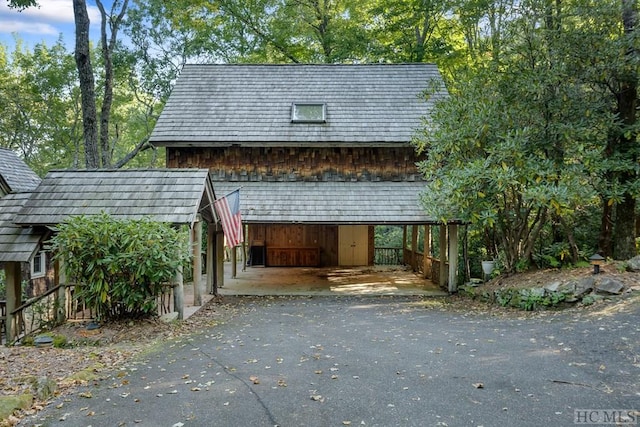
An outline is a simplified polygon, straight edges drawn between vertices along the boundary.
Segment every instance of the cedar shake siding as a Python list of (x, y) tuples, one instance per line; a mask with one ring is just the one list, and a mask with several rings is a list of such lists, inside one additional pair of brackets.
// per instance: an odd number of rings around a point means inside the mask
[(412, 147), (378, 148), (374, 147), (314, 148), (298, 147), (235, 147), (185, 148), (175, 148), (167, 147), (167, 167), (172, 168), (209, 168), (214, 181), (411, 181), (422, 180), (416, 165), (418, 159)]

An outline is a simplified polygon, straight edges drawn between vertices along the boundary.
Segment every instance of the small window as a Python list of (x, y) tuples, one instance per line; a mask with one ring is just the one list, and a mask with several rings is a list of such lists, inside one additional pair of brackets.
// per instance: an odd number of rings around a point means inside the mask
[(31, 278), (36, 278), (45, 276), (46, 270), (46, 257), (44, 251), (40, 251), (33, 256), (31, 263)]
[(326, 122), (326, 108), (324, 103), (292, 103), (291, 121), (299, 123), (322, 123)]

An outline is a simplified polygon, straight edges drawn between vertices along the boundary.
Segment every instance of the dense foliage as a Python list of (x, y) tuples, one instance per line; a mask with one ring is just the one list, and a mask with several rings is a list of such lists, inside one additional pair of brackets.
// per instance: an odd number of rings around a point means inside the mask
[[(631, 84), (637, 82), (638, 58), (629, 58), (637, 44), (637, 29), (627, 34), (622, 25), (622, 10), (617, 2), (563, 1), (525, 1), (502, 12), (510, 17), (502, 24), (499, 46), (494, 46), (485, 60), (477, 61), (461, 75), (464, 85), (454, 85), (451, 97), (439, 103), (415, 144), (428, 158), (420, 165), (429, 183), (423, 197), (425, 208), (434, 216), (443, 220), (458, 218), (470, 222), (475, 237), (482, 240), (493, 257), (498, 257), (506, 271), (514, 271), (534, 265), (556, 267), (566, 262), (576, 263), (598, 250), (612, 256), (607, 247), (597, 247), (598, 228), (591, 225), (585, 214), (598, 215), (598, 207), (604, 206), (607, 221), (617, 221), (614, 242), (620, 259), (635, 255), (635, 244), (627, 248), (635, 233), (634, 223), (620, 220), (629, 213), (634, 217), (635, 205), (620, 205), (624, 201), (638, 196), (638, 181), (627, 178), (638, 169), (637, 123), (624, 119), (620, 105), (629, 71), (633, 70)], [(616, 207), (613, 218), (606, 207)]]
[(99, 319), (106, 319), (151, 316), (157, 314), (157, 296), (163, 291), (163, 286), (172, 280), (188, 253), (186, 245), (185, 235), (169, 225), (152, 221), (148, 219), (134, 220), (117, 220), (105, 214), (100, 215), (72, 217), (57, 227), (55, 236), (51, 240), (51, 249), (56, 259), (61, 260), (68, 282), (75, 284), (74, 298), (84, 302), (89, 308), (93, 309)]
[[(578, 263), (595, 252), (625, 260), (636, 253), (635, 239), (636, 199), (640, 193), (637, 113), (639, 49), (637, 0), (250, 0), (184, 0), (176, 3), (159, 0), (114, 0), (110, 11), (101, 7), (102, 36), (89, 51), (95, 83), (98, 129), (92, 129), (97, 151), (87, 154), (87, 134), (82, 112), (83, 102), (75, 57), (62, 39), (53, 46), (37, 45), (29, 50), (18, 41), (15, 50), (0, 45), (0, 146), (15, 149), (41, 174), (52, 168), (78, 167), (97, 163), (108, 167), (155, 165), (156, 150), (148, 150), (147, 138), (180, 70), (185, 62), (336, 63), (363, 63), (436, 62), (444, 77), (451, 97), (440, 104), (414, 142), (427, 159), (420, 165), (429, 183), (423, 196), (426, 211), (442, 220), (457, 218), (469, 221), (469, 254), (497, 258), (507, 271)], [(38, 4), (33, 0), (8, 0), (9, 5), (21, 9)], [(80, 12), (86, 0), (73, 0)]]

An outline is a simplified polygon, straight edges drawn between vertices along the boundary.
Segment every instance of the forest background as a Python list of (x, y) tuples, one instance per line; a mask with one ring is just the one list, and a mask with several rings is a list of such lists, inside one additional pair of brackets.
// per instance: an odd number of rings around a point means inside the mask
[[(426, 157), (419, 165), (427, 180), (422, 198), (426, 212), (439, 220), (460, 219), (469, 223), (464, 237), (470, 256), (498, 260), (503, 272), (581, 264), (595, 252), (622, 261), (638, 254), (637, 198), (640, 193), (637, 112), (639, 55), (638, 4), (636, 0), (244, 0), (184, 0), (172, 2), (157, 0), (96, 0), (101, 20), (101, 37), (90, 41), (86, 0), (73, 0), (76, 32), (73, 51), (61, 39), (53, 45), (39, 43), (27, 48), (17, 38), (15, 48), (0, 44), (0, 146), (15, 149), (40, 176), (52, 169), (112, 167), (164, 167), (164, 154), (147, 140), (181, 67), (186, 63), (379, 63), (432, 62), (439, 66), (451, 97), (440, 103), (413, 140), (416, 149)], [(9, 6), (17, 9), (38, 7), (36, 0), (6, 0)]]

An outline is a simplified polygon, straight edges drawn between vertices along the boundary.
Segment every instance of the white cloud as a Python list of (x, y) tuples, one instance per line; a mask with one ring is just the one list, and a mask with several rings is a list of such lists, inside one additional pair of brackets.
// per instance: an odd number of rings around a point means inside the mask
[(52, 25), (46, 23), (15, 21), (6, 21), (0, 19), (0, 28), (2, 28), (1, 32), (6, 33), (17, 33), (33, 35), (45, 35), (58, 36), (61, 31)]
[[(2, 0), (0, 3), (0, 33), (13, 33), (15, 32), (27, 34), (54, 35), (68, 31), (68, 25), (73, 25), (74, 21), (73, 5), (71, 0), (39, 0), (39, 7), (32, 7), (20, 12), (9, 8), (6, 1)], [(100, 22), (100, 16), (99, 11), (96, 6), (87, 5), (88, 12), (92, 26), (99, 26)]]

